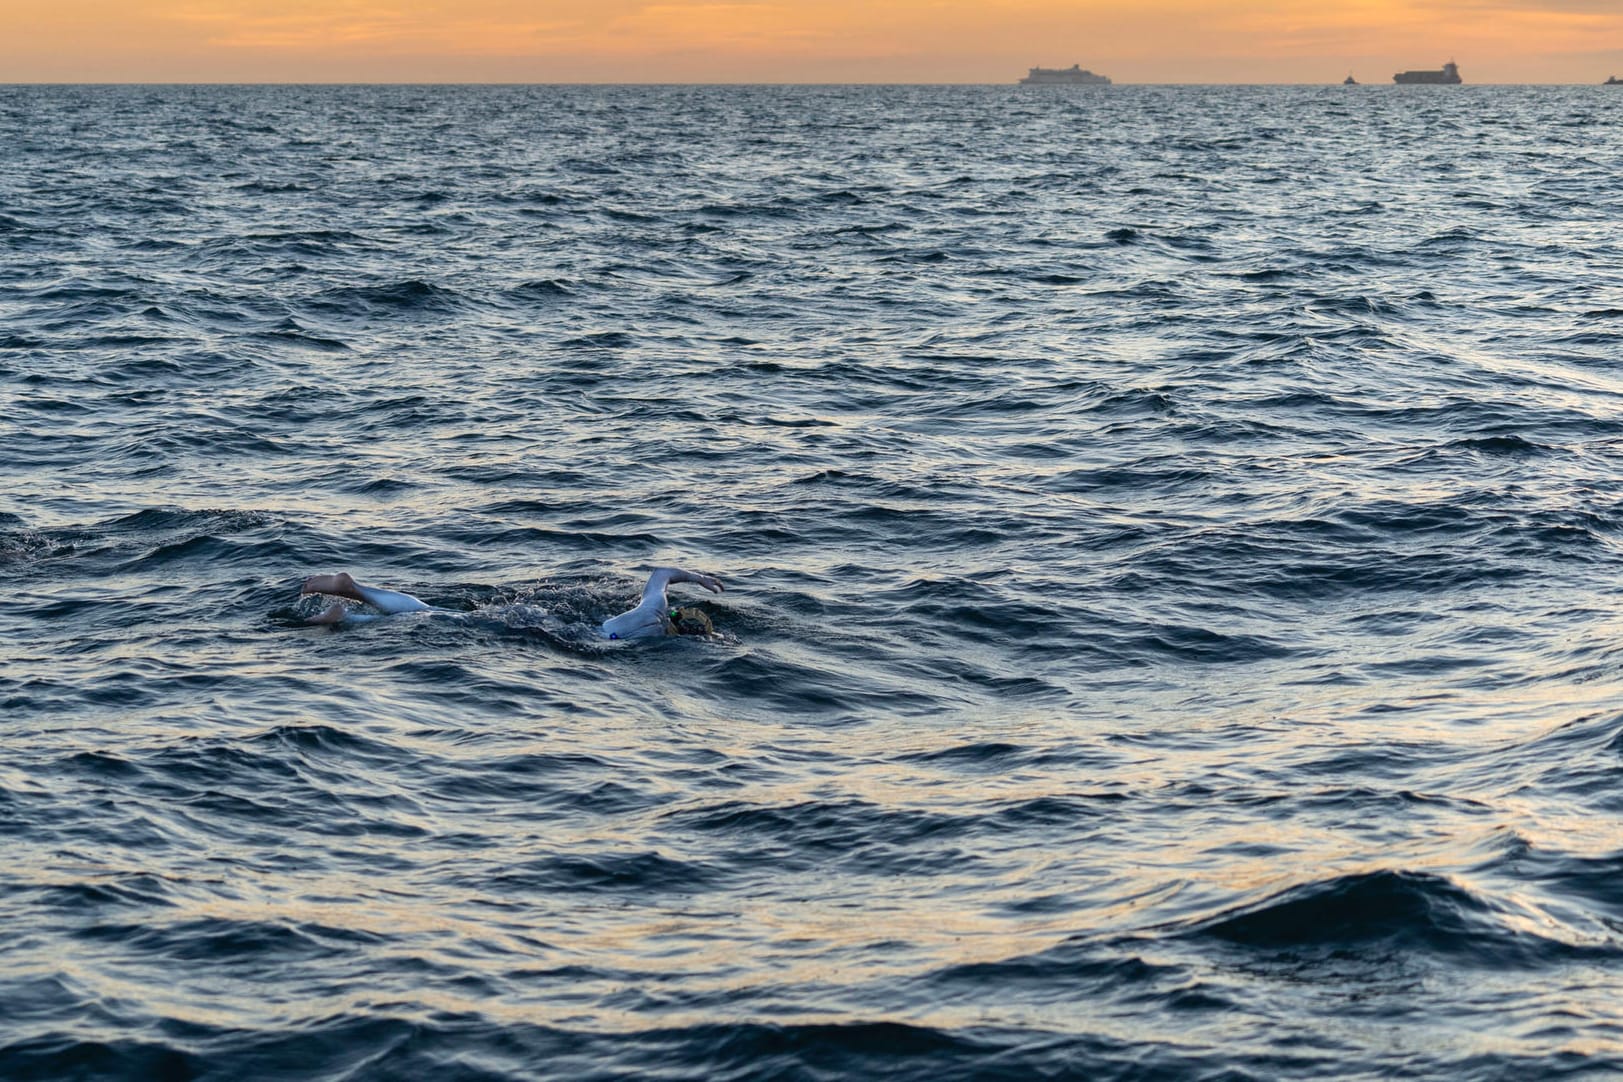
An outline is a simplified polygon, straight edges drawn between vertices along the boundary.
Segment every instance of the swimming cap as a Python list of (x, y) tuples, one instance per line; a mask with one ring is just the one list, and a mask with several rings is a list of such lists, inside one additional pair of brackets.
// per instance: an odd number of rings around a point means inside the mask
[(696, 606), (685, 606), (670, 610), (670, 629), (676, 634), (701, 635), (714, 634), (713, 625), (707, 614)]

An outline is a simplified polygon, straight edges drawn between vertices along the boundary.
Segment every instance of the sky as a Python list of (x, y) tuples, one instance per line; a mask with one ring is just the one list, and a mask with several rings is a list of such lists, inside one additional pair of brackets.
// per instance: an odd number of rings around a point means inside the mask
[(841, 0), (0, 0), (0, 82), (852, 82), (1011, 83), (1032, 66), (1081, 65), (1125, 83), (1326, 83), (1352, 74), (1363, 83), (1390, 83), (1392, 72), (1456, 60), (1467, 83), (1598, 83), (1614, 72), (1623, 78), (1623, 0)]

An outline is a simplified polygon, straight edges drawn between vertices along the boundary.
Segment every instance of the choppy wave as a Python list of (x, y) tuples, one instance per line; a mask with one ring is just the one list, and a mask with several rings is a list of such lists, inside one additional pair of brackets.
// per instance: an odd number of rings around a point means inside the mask
[[(0, 572), (0, 824), (8, 857), (0, 885), (0, 1075), (10, 1078), (1546, 1077), (1623, 1071), (1618, 777), (1623, 768), (1622, 270), (1616, 105), (1597, 88), (310, 88), (0, 87)], [(607, 644), (594, 631), (664, 562), (720, 574), (712, 640)], [(333, 631), (309, 627), (303, 576), (343, 568), (448, 610)]]

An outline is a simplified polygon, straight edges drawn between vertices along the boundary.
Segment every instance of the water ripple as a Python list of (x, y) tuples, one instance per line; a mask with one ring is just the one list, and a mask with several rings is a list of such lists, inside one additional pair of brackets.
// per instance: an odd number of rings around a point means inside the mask
[[(1622, 1072), (1619, 779), (1623, 766), (1623, 535), (1619, 132), (1601, 88), (859, 87), (101, 87), (0, 87), (0, 571), (0, 716), (2, 720), (0, 1074), (8, 1078), (528, 1078), (1535, 1077)], [(700, 598), (717, 636), (628, 647), (596, 633), (664, 562), (716, 572), (729, 590)], [(446, 609), (334, 631), (309, 627), (303, 576), (343, 568)]]

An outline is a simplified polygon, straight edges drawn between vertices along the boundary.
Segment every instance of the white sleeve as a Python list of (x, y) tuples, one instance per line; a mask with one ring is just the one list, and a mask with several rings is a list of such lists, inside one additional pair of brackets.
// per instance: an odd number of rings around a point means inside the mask
[(394, 614), (429, 610), (431, 606), (417, 598), (405, 593), (357, 585), (357, 590), (366, 603), (386, 614)]

